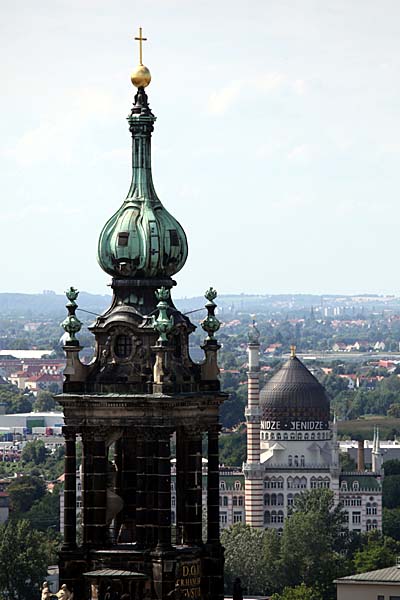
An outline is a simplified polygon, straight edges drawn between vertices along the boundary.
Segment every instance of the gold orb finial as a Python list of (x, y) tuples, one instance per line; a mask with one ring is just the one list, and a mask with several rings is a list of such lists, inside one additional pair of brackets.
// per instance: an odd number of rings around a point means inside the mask
[(142, 29), (143, 28), (139, 27), (139, 33), (138, 37), (133, 38), (137, 41), (139, 41), (139, 64), (137, 68), (132, 72), (131, 77), (131, 81), (134, 86), (138, 88), (145, 88), (150, 84), (151, 80), (151, 75), (149, 70), (143, 63), (143, 53), (142, 42), (148, 40), (142, 36)]

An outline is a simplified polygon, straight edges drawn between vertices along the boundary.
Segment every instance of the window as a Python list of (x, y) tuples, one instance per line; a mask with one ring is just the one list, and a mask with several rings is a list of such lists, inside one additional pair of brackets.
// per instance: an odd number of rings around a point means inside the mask
[(277, 520), (277, 513), (276, 511), (272, 511), (271, 514), (271, 523), (275, 523), (279, 522)]
[(239, 506), (243, 506), (244, 502), (244, 498), (243, 496), (239, 496), (238, 500), (239, 502)]
[(359, 489), (359, 483), (358, 481), (354, 481), (352, 485), (353, 490), (358, 491)]
[(241, 485), (240, 481), (235, 481), (234, 486), (235, 490), (239, 490), (241, 489)]
[(223, 512), (221, 512), (220, 515), (220, 523), (223, 524), (227, 524), (227, 513)]
[(233, 523), (243, 522), (243, 516), (242, 512), (234, 512), (233, 515)]
[(359, 512), (353, 512), (352, 515), (352, 523), (355, 524), (360, 524), (361, 522), (361, 513)]
[(118, 235), (118, 246), (126, 246), (128, 245), (129, 233), (130, 232), (120, 232)]
[(271, 505), (270, 504), (270, 496), (269, 494), (265, 494), (264, 497), (264, 504), (267, 506)]
[(295, 440), (296, 438), (296, 434), (293, 432), (291, 432), (290, 437), (291, 440)]
[(288, 494), (287, 499), (287, 503), (288, 507), (294, 506), (293, 505), (294, 501), (293, 494)]
[(304, 467), (305, 465), (305, 456), (303, 455), (301, 455), (300, 462), (300, 466)]
[(372, 508), (370, 503), (367, 503), (366, 508), (366, 513), (367, 515), (371, 515), (372, 513)]
[(176, 498), (177, 497), (173, 496), (171, 498), (171, 506), (174, 507), (176, 506)]
[(277, 488), (282, 489), (283, 489), (283, 484), (284, 482), (283, 477), (278, 477), (277, 480)]
[(372, 506), (372, 515), (377, 515), (377, 503), (373, 503)]
[(299, 466), (299, 459), (298, 455), (295, 455), (294, 458), (294, 466), (297, 467)]
[(123, 335), (118, 335), (116, 338), (114, 348), (115, 353), (118, 358), (125, 358), (129, 357), (132, 351), (132, 341), (131, 336)]
[(233, 506), (237, 506), (237, 496), (233, 496), (233, 502), (232, 500)]
[(269, 511), (265, 511), (264, 514), (264, 524), (270, 524), (271, 520), (271, 516)]
[(279, 510), (281, 511), (278, 511), (277, 518), (277, 522), (279, 523), (283, 523), (284, 519), (284, 515), (283, 511)]
[(293, 466), (293, 459), (292, 455), (289, 455), (288, 458), (288, 466), (291, 466), (289, 467)]
[(170, 239), (170, 243), (171, 247), (175, 247), (179, 246), (179, 240), (178, 235), (176, 230), (174, 230), (170, 229), (169, 232)]
[(284, 498), (283, 494), (278, 494), (277, 497), (277, 503), (279, 506), (283, 506), (284, 502)]
[(228, 498), (229, 497), (225, 496), (223, 498), (223, 506), (228, 506)]
[(286, 432), (284, 432), (283, 437), (284, 440), (288, 440), (288, 433)]
[(269, 489), (270, 485), (269, 477), (268, 479), (267, 477), (264, 481), (264, 489)]
[(221, 481), (220, 484), (220, 489), (222, 490), (226, 490), (226, 486), (225, 481)]
[(271, 505), (275, 506), (277, 503), (277, 495), (275, 494), (271, 494)]

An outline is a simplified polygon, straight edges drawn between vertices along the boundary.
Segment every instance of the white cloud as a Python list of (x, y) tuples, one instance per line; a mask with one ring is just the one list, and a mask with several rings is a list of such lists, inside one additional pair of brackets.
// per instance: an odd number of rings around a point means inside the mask
[(57, 105), (57, 110), (48, 115), (39, 125), (25, 132), (9, 146), (0, 148), (0, 153), (5, 157), (13, 159), (23, 167), (50, 159), (68, 163), (72, 161), (79, 142), (81, 128), (87, 122), (107, 118), (121, 110), (113, 96), (100, 89), (85, 87), (65, 91), (63, 95), (63, 103)]
[(215, 115), (225, 114), (229, 108), (233, 105), (243, 96), (249, 93), (249, 90), (255, 89), (260, 92), (268, 94), (275, 91), (284, 89), (289, 91), (298, 95), (304, 95), (306, 91), (306, 86), (305, 81), (301, 79), (291, 80), (283, 73), (277, 72), (270, 72), (254, 77), (233, 81), (228, 85), (210, 94), (208, 102), (208, 112)]
[(287, 156), (290, 161), (302, 162), (303, 163), (308, 162), (311, 160), (313, 152), (311, 146), (307, 144), (303, 144), (296, 146), (289, 151)]
[(229, 86), (225, 87), (218, 91), (213, 92), (210, 96), (208, 102), (208, 110), (211, 114), (218, 115), (224, 114), (230, 107), (238, 98), (241, 92), (242, 86), (242, 82), (238, 81), (234, 81)]

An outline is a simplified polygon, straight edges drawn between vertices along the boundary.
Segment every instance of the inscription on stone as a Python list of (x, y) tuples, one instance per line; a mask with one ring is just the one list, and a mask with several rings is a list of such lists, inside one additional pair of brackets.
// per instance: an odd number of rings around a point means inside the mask
[(178, 596), (182, 598), (201, 598), (201, 560), (195, 560), (193, 561), (187, 561), (180, 563), (176, 583), (176, 587), (179, 591)]

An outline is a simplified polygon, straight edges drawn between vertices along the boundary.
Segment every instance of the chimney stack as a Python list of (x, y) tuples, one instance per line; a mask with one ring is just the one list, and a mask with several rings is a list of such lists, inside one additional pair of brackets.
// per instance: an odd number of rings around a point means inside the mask
[(365, 470), (364, 449), (364, 440), (359, 440), (358, 443), (357, 465), (357, 470), (360, 472), (364, 472)]

